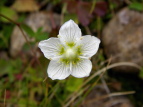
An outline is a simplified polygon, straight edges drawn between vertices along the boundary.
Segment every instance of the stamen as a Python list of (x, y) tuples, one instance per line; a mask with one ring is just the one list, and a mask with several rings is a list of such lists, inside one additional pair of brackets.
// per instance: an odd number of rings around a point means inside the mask
[(68, 46), (69, 47), (63, 47), (63, 50), (61, 47), (60, 56), (62, 52), (63, 59), (62, 57), (60, 61), (64, 63), (65, 64), (70, 66), (72, 63), (72, 65), (76, 65), (81, 59), (78, 57), (82, 54), (81, 50), (81, 46), (71, 47), (74, 45), (72, 44), (68, 44), (67, 42)]

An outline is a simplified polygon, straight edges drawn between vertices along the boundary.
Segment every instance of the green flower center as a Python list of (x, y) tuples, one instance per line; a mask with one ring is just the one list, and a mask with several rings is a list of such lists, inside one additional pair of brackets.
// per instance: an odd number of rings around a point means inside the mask
[(77, 46), (71, 45), (69, 47), (69, 45), (66, 47), (62, 46), (60, 49), (59, 54), (63, 56), (60, 60), (62, 62), (67, 65), (71, 64), (69, 63), (75, 64), (79, 62), (80, 60), (79, 55), (83, 54), (82, 53), (81, 50), (81, 46)]

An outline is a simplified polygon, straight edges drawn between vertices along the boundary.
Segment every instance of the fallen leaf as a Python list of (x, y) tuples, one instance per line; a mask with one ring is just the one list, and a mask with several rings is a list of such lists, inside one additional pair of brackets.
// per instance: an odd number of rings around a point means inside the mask
[(12, 6), (12, 8), (19, 12), (27, 12), (38, 11), (39, 10), (39, 6), (37, 4), (35, 0), (16, 0)]
[(93, 10), (93, 14), (96, 14), (98, 16), (104, 16), (106, 14), (108, 7), (107, 3), (105, 2), (97, 2), (95, 6), (95, 9)]
[(70, 1), (66, 1), (67, 5), (67, 8), (68, 12), (73, 14), (77, 14), (78, 18), (80, 22), (83, 26), (87, 26), (90, 22), (93, 17), (93, 16), (97, 15), (95, 16), (103, 16), (105, 15), (107, 11), (107, 7), (108, 7), (106, 2), (97, 2), (94, 8), (92, 13), (90, 15), (91, 8), (93, 3), (92, 2), (78, 1), (74, 1), (68, 0)]

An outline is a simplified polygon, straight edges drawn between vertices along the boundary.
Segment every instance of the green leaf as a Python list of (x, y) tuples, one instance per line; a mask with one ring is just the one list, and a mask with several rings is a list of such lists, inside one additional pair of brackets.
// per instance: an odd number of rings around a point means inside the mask
[(10, 25), (6, 26), (8, 25), (5, 26), (4, 24), (3, 29), (3, 35), (6, 39), (10, 39), (10, 37), (12, 33), (14, 26), (15, 25)]
[[(0, 6), (0, 10), (1, 14), (2, 14), (7, 17), (11, 19), (12, 20), (16, 20), (18, 17), (17, 13), (13, 10), (10, 8), (3, 6), (1, 8)], [(9, 22), (9, 20), (5, 19), (7, 18), (1, 17), (0, 16), (0, 20), (4, 22)]]
[(24, 15), (23, 13), (22, 16), (21, 14), (17, 20), (17, 22), (20, 22), (21, 23), (22, 21), (23, 23), (26, 17), (25, 13)]
[(37, 31), (35, 35), (36, 40), (39, 41), (43, 40), (48, 39), (49, 35), (49, 33), (41, 31), (44, 29), (41, 27), (37, 30)]
[(27, 34), (31, 37), (35, 36), (35, 32), (33, 31), (31, 27), (25, 24), (22, 24), (21, 26)]
[(83, 78), (76, 78), (72, 77), (68, 79), (66, 85), (66, 90), (67, 90), (71, 92), (72, 92), (76, 91), (79, 86), (82, 85), (83, 82)]
[(39, 27), (36, 33), (36, 34), (40, 34), (42, 32), (43, 28), (44, 27), (40, 27), (40, 29)]
[(40, 34), (35, 37), (37, 41), (39, 41), (43, 40), (48, 39), (48, 35), (50, 35), (46, 32), (44, 32)]
[(138, 2), (132, 2), (129, 6), (130, 9), (134, 9), (138, 11), (143, 11), (143, 4)]

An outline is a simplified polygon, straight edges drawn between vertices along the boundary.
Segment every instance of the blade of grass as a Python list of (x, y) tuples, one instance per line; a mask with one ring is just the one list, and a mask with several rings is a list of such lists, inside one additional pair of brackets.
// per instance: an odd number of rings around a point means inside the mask
[(61, 23), (60, 23), (62, 26), (64, 19), (64, 15), (66, 11), (67, 7), (67, 5), (68, 4), (64, 3), (62, 8), (61, 19)]
[(96, 4), (96, 0), (94, 0), (92, 4), (91, 11), (90, 9), (90, 13), (91, 15), (94, 9)]
[(63, 106), (64, 107), (69, 107), (70, 104), (79, 96), (86, 90), (91, 86), (89, 85), (87, 86), (80, 91), (76, 94), (74, 94), (71, 98), (71, 99), (68, 103)]
[(132, 66), (140, 70), (141, 70), (141, 67), (138, 65), (134, 63), (128, 62), (118, 62), (120, 63), (115, 63), (110, 65), (107, 67), (105, 67), (100, 70), (99, 70), (89, 77), (83, 84), (79, 86), (75, 92), (70, 95), (68, 96), (70, 97), (66, 97), (68, 98), (64, 101), (65, 103), (68, 102), (71, 97), (72, 96), (76, 93), (84, 86), (91, 80), (98, 75), (99, 75), (105, 71), (112, 68), (120, 66)]
[(58, 81), (54, 87), (52, 87), (52, 88), (49, 92), (49, 96), (50, 94), (49, 99), (50, 101), (53, 97), (56, 91), (56, 90), (59, 86), (61, 82), (62, 81)]
[(136, 68), (140, 70), (141, 70), (141, 67), (138, 65), (134, 63), (128, 62), (118, 62), (120, 63), (115, 63), (110, 65), (107, 67), (101, 68), (103, 69), (99, 70), (89, 77), (83, 84), (83, 86), (86, 84), (96, 76), (100, 74), (106, 70), (107, 68), (107, 70), (115, 67), (122, 66), (131, 66)]

